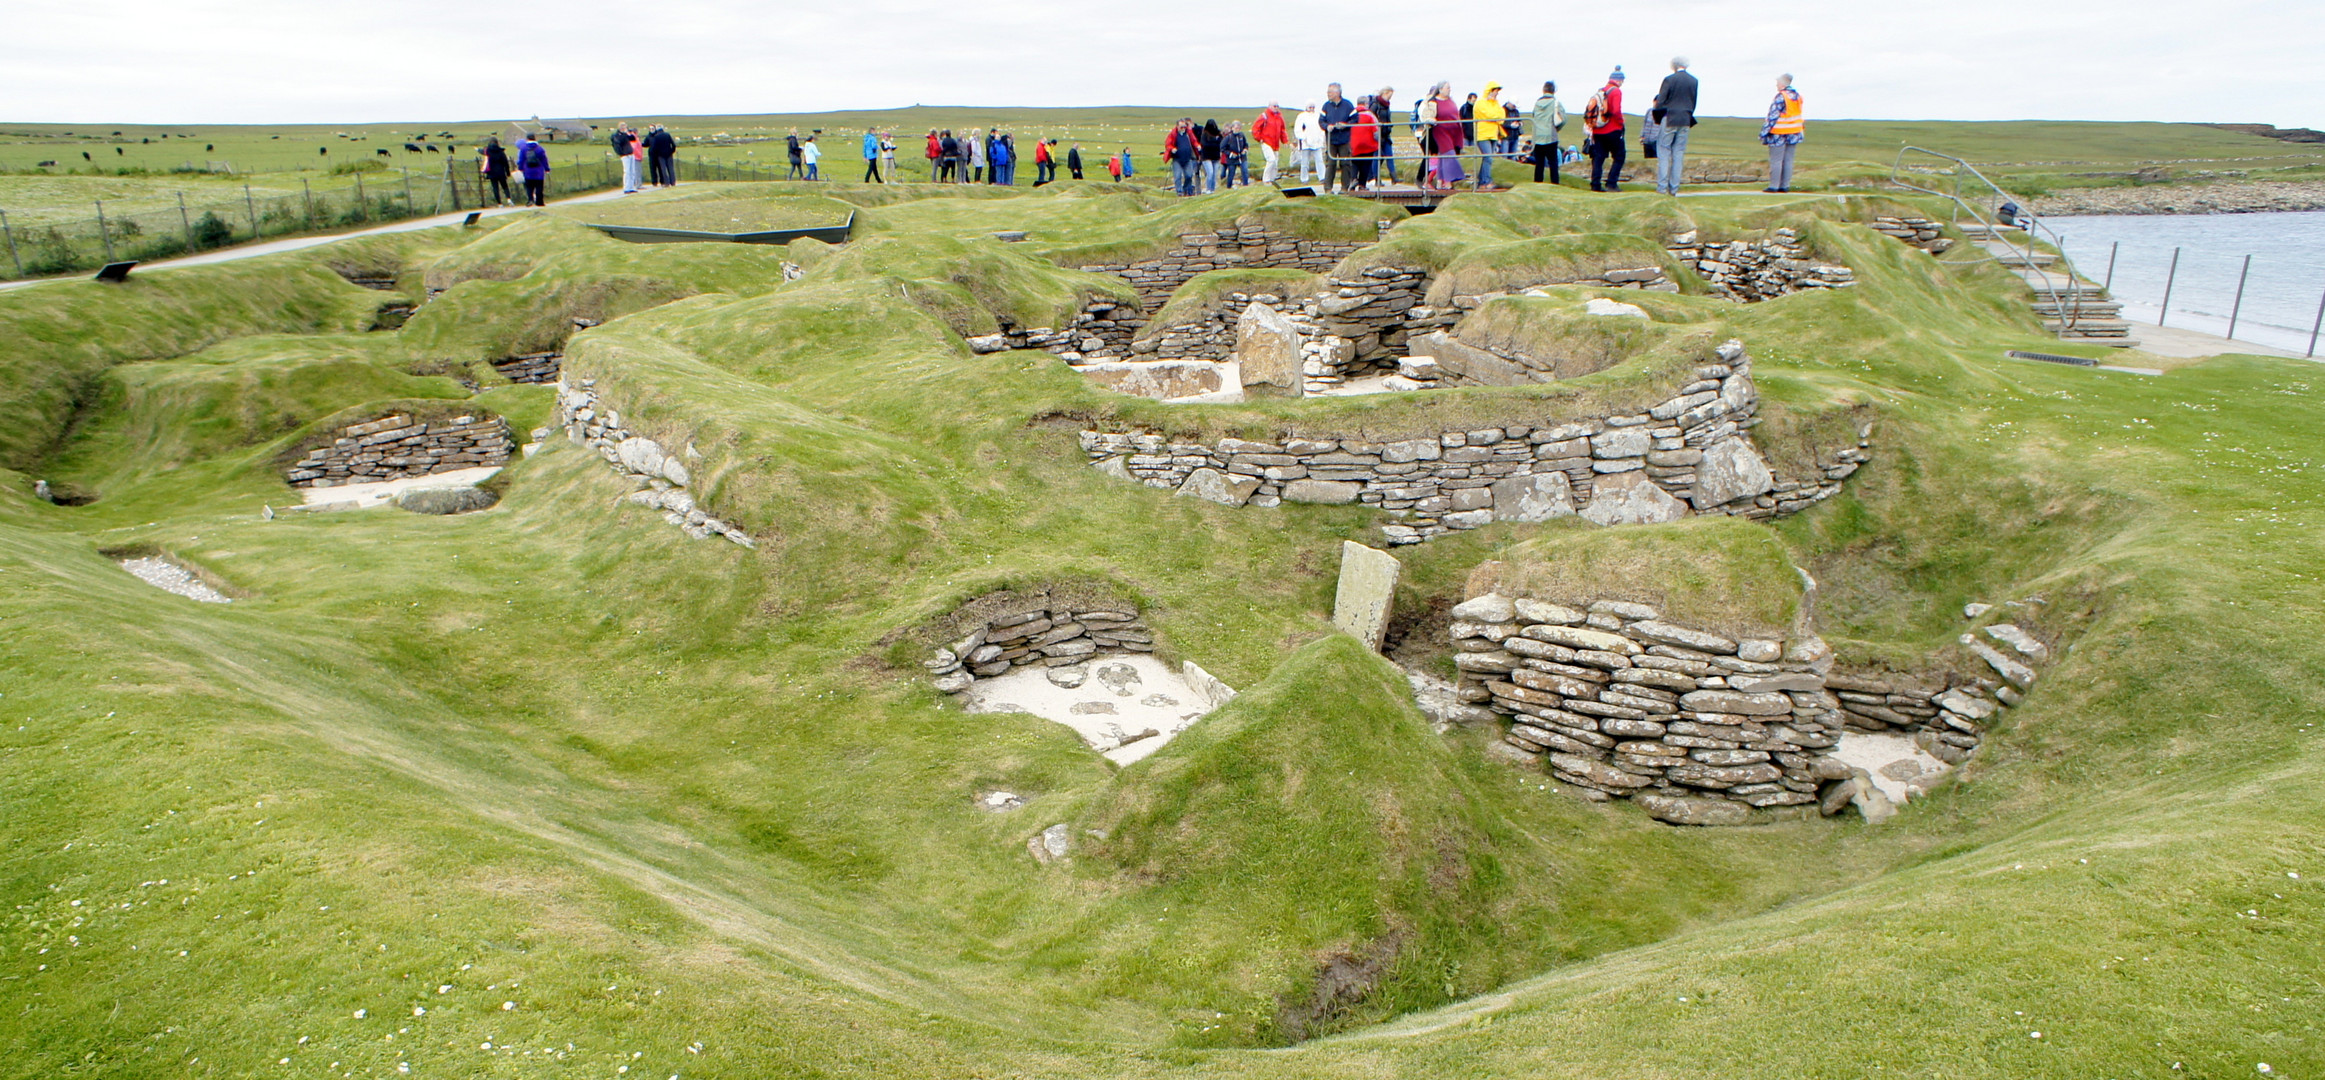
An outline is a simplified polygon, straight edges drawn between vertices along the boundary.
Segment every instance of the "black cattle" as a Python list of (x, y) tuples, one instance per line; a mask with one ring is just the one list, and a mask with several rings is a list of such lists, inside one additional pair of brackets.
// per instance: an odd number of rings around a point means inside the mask
[(93, 159), (88, 151), (83, 151), (82, 155), (85, 161), (93, 161)]
[(58, 162), (52, 159), (37, 163), (37, 167), (47, 168), (56, 166)]
[(426, 152), (434, 153), (439, 152), (438, 147), (432, 143), (427, 143), (425, 147)]
[(415, 143), (409, 142), (403, 143), (403, 148), (408, 152), (416, 153), (421, 152), (421, 147)]
[(386, 148), (377, 148), (375, 152), (378, 156), (392, 156), (390, 150)]

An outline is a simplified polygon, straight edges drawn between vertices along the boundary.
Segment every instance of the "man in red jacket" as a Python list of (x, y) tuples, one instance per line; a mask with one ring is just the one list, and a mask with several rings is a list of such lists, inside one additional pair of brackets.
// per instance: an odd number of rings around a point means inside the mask
[(1262, 182), (1273, 184), (1278, 177), (1278, 150), (1286, 140), (1286, 124), (1277, 102), (1272, 101), (1253, 123), (1251, 131), (1252, 138), (1262, 146), (1265, 161)]
[[(1605, 84), (1592, 98), (1585, 110), (1585, 126), (1590, 135), (1588, 151), (1591, 161), (1591, 191), (1620, 191), (1619, 184), (1626, 155), (1621, 94), (1625, 74), (1618, 64)], [(1611, 168), (1605, 168), (1602, 187), (1602, 168), (1611, 157)]]

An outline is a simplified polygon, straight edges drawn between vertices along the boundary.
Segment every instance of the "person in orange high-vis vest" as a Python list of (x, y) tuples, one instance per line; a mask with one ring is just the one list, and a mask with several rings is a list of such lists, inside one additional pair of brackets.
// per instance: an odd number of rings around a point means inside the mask
[(1776, 193), (1789, 191), (1797, 148), (1804, 138), (1805, 126), (1804, 106), (1801, 96), (1793, 87), (1793, 75), (1786, 74), (1778, 76), (1776, 94), (1767, 112), (1761, 138), (1769, 150), (1769, 184), (1765, 192)]

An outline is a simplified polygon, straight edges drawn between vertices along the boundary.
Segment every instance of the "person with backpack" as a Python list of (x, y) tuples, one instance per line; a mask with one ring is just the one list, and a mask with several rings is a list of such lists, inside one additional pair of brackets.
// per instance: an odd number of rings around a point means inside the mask
[(1677, 196), (1682, 183), (1686, 149), (1690, 130), (1696, 123), (1698, 80), (1688, 71), (1689, 63), (1685, 56), (1673, 57), (1670, 65), (1673, 72), (1662, 81), (1650, 112), (1650, 119), (1660, 126), (1657, 177), (1657, 189), (1660, 193)]
[(617, 125), (610, 139), (612, 151), (622, 164), (622, 194), (636, 193), (641, 186), (639, 162), (634, 153), (637, 148), (638, 138), (629, 124), (625, 122)]
[(1543, 85), (1542, 95), (1534, 105), (1529, 122), (1534, 145), (1532, 157), (1535, 183), (1542, 183), (1546, 167), (1550, 184), (1559, 184), (1559, 168), (1562, 157), (1559, 134), (1566, 119), (1565, 111), (1556, 96), (1555, 81), (1546, 81)]
[(786, 148), (789, 170), (786, 179), (802, 179), (804, 175), (804, 153), (802, 140), (797, 129), (791, 129), (786, 138)]
[(490, 186), (492, 203), (501, 206), (509, 206), (511, 194), (508, 181), (511, 175), (511, 167), (509, 155), (496, 137), (490, 137), (480, 156), (480, 171)]
[(1805, 126), (1804, 107), (1801, 96), (1793, 87), (1793, 76), (1789, 73), (1778, 76), (1776, 94), (1767, 113), (1760, 140), (1768, 146), (1770, 180), (1766, 191), (1772, 193), (1788, 192), (1793, 173), (1793, 166), (1797, 147), (1804, 139)]
[(1591, 191), (1618, 191), (1626, 154), (1621, 93), (1626, 76), (1619, 64), (1601, 88), (1595, 92), (1586, 105), (1583, 120), (1588, 137), (1587, 149), (1591, 162)]
[(551, 166), (546, 152), (531, 135), (527, 134), (522, 138), (516, 158), (516, 166), (522, 177), (527, 206), (545, 206), (545, 186)]
[(1251, 130), (1251, 138), (1261, 146), (1264, 162), (1261, 183), (1274, 184), (1279, 177), (1279, 151), (1287, 140), (1287, 126), (1278, 102), (1272, 101), (1254, 121)]
[(1311, 100), (1295, 120), (1293, 131), (1295, 163), (1302, 184), (1314, 184), (1325, 178), (1327, 174), (1323, 157), (1328, 140), (1322, 124), (1319, 105)]

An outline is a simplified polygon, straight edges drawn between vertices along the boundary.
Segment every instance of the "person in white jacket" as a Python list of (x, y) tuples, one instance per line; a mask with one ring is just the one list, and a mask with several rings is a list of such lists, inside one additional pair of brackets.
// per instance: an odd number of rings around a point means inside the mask
[(1321, 180), (1325, 174), (1324, 155), (1328, 137), (1322, 126), (1319, 104), (1311, 100), (1296, 119), (1294, 129), (1294, 145), (1300, 179), (1303, 184), (1314, 183)]

